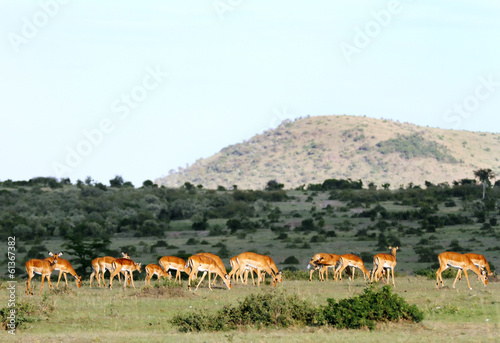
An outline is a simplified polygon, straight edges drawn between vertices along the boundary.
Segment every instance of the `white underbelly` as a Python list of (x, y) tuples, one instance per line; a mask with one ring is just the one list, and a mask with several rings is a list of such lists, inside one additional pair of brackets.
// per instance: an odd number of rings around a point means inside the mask
[(462, 266), (458, 266), (453, 264), (449, 262), (448, 261), (448, 266), (458, 269), (463, 269), (463, 268)]

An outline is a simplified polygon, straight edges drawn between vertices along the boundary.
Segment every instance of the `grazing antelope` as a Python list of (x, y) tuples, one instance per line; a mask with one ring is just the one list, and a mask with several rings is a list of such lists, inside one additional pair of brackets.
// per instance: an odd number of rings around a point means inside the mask
[(236, 257), (239, 267), (239, 275), (240, 279), (242, 275), (248, 269), (254, 269), (257, 271), (258, 279), (257, 285), (260, 286), (260, 282), (262, 278), (261, 273), (262, 270), (271, 276), (273, 286), (276, 286), (277, 282), (281, 280), (281, 272), (278, 272), (276, 266), (272, 260), (269, 256), (259, 254), (251, 252), (245, 252), (240, 254)]
[[(310, 283), (312, 280), (312, 276), (315, 270), (319, 270), (319, 280), (324, 282), (325, 278), (325, 272), (326, 274), (326, 281), (328, 281), (328, 268), (334, 268), (334, 270), (340, 259), (340, 255), (323, 253), (318, 253), (313, 256), (310, 261), (308, 265), (307, 269), (312, 269), (310, 272)], [(334, 271), (334, 281), (338, 280), (337, 279), (337, 275)]]
[(342, 282), (342, 272), (348, 267), (352, 267), (352, 279), (350, 274), (348, 279), (353, 280), (354, 278), (355, 267), (359, 269), (363, 272), (365, 282), (367, 277), (369, 278), (370, 274), (367, 269), (366, 269), (362, 260), (360, 257), (353, 254), (344, 254), (340, 256), (340, 263), (335, 273), (336, 273)]
[(145, 268), (145, 270), (147, 274), (145, 280), (145, 284), (147, 285), (151, 285), (150, 280), (154, 275), (156, 275), (159, 283), (162, 276), (163, 278), (171, 280), (171, 275), (169, 271), (167, 274), (163, 268), (158, 265), (154, 264), (148, 264)]
[[(195, 255), (197, 255), (206, 256), (212, 258), (217, 264), (221, 270), (223, 274), (224, 275), (228, 274), (227, 273), (225, 266), (220, 257), (214, 254), (210, 253), (199, 253)], [(215, 276), (212, 282), (212, 285), (215, 285), (215, 280), (216, 280), (218, 275), (216, 273)]]
[(208, 272), (209, 278), (209, 289), (212, 290), (211, 285), (211, 273), (215, 273), (221, 277), (226, 286), (229, 290), (232, 288), (230, 279), (228, 275), (223, 273), (223, 272), (216, 262), (211, 258), (207, 256), (199, 255), (194, 255), (188, 258), (186, 268), (190, 266), (191, 270), (188, 282), (188, 289), (191, 289), (191, 281), (199, 270), (203, 272), (201, 279), (197, 285), (195, 290), (197, 290), (199, 286), (205, 277)]
[[(101, 287), (101, 277), (105, 288), (106, 286), (107, 288), (104, 277), (104, 273), (108, 270), (112, 273), (112, 263), (116, 258), (109, 256), (101, 257), (92, 260), (91, 264), (92, 268), (92, 272), (90, 276), (90, 283), (89, 287), (92, 287), (92, 281), (94, 277), (98, 283), (98, 287)], [(130, 259), (129, 254), (122, 252), (122, 257), (125, 258)], [(118, 274), (118, 279), (121, 284), (120, 274)]]
[[(67, 273), (68, 273), (74, 277), (77, 287), (80, 288), (82, 284), (82, 280), (80, 276), (78, 276), (71, 264), (70, 265), (69, 261), (63, 258), (58, 258), (57, 261), (56, 266), (54, 270), (59, 271), (58, 281), (56, 287), (57, 288), (58, 288), (61, 277), (64, 274), (66, 285), (68, 287)], [(52, 256), (45, 258), (45, 260), (52, 262), (53, 262), (55, 258), (53, 254)], [(58, 256), (62, 256), (62, 252), (58, 255)]]
[(113, 271), (110, 276), (109, 288), (112, 289), (112, 283), (114, 276), (120, 273), (120, 272), (124, 272), (124, 288), (126, 287), (128, 274), (130, 274), (130, 277), (133, 288), (135, 288), (133, 277), (133, 271), (138, 270), (139, 274), (142, 272), (141, 267), (141, 263), (135, 263), (130, 259), (124, 258), (115, 259), (112, 263), (112, 267)]
[(450, 267), (458, 269), (457, 275), (453, 284), (453, 288), (455, 288), (455, 285), (460, 276), (462, 270), (466, 277), (468, 286), (471, 291), (472, 289), (470, 286), (467, 270), (470, 270), (478, 275), (482, 283), (487, 287), (488, 281), (486, 273), (482, 273), (474, 264), (468, 256), (459, 253), (453, 252), (443, 252), (438, 255), (440, 266), (436, 273), (437, 286), (439, 289), (439, 285), (444, 286), (444, 283), (441, 275), (443, 271)]
[(163, 256), (159, 261), (159, 265), (163, 268), (165, 272), (169, 272), (170, 269), (176, 270), (176, 274), (175, 281), (173, 282), (179, 281), (179, 284), (181, 284), (181, 272), (183, 272), (187, 274), (190, 274), (190, 269), (185, 267), (187, 266), (186, 262), (184, 259), (174, 256)]
[(25, 266), (28, 277), (25, 284), (26, 295), (33, 295), (31, 288), (31, 280), (35, 274), (40, 274), (42, 278), (41, 279), (41, 283), (39, 295), (41, 295), (44, 283), (44, 279), (47, 278), (49, 285), (49, 294), (53, 287), (49, 277), (56, 267), (58, 257), (62, 255), (62, 252), (56, 255), (49, 251), (49, 255), (54, 257), (52, 262), (46, 260), (36, 259), (32, 259), (26, 262)]

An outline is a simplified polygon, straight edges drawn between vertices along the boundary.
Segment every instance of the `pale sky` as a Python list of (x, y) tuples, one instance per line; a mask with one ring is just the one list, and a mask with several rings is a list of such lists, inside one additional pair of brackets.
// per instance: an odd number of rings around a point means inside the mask
[(212, 155), (229, 145), (239, 143), (278, 125), (282, 120), (315, 115), (347, 114), (390, 119), (424, 126), (500, 133), (500, 1), (428, 0), (419, 1), (331, 0), (326, 1), (262, 0), (92, 1), (42, 0), (38, 1), (0, 0), (0, 144), (1, 148), (0, 179), (26, 180), (39, 176), (69, 177), (73, 183), (88, 176), (105, 185), (118, 174), (138, 187), (145, 180), (167, 175), (169, 171)]

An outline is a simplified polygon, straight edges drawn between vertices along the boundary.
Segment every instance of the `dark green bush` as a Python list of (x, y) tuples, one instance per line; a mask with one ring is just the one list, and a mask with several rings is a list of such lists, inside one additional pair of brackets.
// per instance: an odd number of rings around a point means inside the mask
[(366, 327), (374, 329), (376, 322), (382, 322), (406, 320), (413, 322), (419, 322), (423, 320), (423, 313), (414, 305), (410, 305), (401, 297), (392, 293), (390, 286), (385, 286), (379, 291), (375, 291), (373, 287), (365, 289), (363, 294), (349, 299), (344, 299), (337, 302), (333, 299), (328, 299), (328, 305), (315, 308), (308, 302), (300, 299), (295, 295), (288, 296), (282, 291), (275, 291), (265, 294), (253, 294), (248, 296), (236, 307), (226, 306), (211, 316), (200, 311), (186, 315), (176, 315), (170, 322), (179, 327), (180, 331), (186, 332), (193, 331), (220, 331), (240, 328), (244, 326), (285, 328), (292, 326), (310, 326), (329, 325), (341, 329), (345, 328), (352, 329)]
[(186, 332), (191, 331), (223, 331), (237, 328), (242, 326), (269, 327), (288, 327), (294, 325), (306, 325), (312, 323), (315, 315), (315, 310), (312, 305), (305, 301), (298, 299), (297, 295), (287, 296), (281, 291), (276, 291), (265, 294), (253, 294), (248, 296), (235, 307), (226, 306), (213, 315), (209, 315), (202, 312), (197, 312), (186, 315), (175, 315), (171, 321), (174, 325), (178, 326), (180, 331)]
[(317, 319), (319, 325), (331, 325), (339, 329), (355, 329), (365, 327), (374, 330), (376, 322), (384, 322), (406, 320), (413, 322), (421, 322), (423, 319), (423, 312), (414, 305), (410, 305), (401, 297), (392, 293), (390, 286), (384, 286), (379, 292), (375, 291), (373, 287), (366, 288), (363, 294), (354, 297), (350, 299), (344, 299), (337, 302), (333, 299), (328, 299), (328, 305), (320, 308)]

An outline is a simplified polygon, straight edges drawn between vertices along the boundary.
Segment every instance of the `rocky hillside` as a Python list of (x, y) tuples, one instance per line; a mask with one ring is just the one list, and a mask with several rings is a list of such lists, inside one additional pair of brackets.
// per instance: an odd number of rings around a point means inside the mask
[(236, 184), (241, 189), (262, 189), (269, 180), (275, 179), (288, 189), (312, 183), (320, 183), (329, 178), (362, 180), (365, 187), (370, 182), (380, 185), (388, 183), (394, 188), (411, 183), (422, 186), (426, 180), (433, 183), (450, 182), (466, 178), (474, 179), (473, 170), (490, 167), (496, 174), (500, 175), (500, 134), (449, 130), (425, 127), (381, 119), (342, 115), (309, 117), (283, 122), (279, 127), (255, 136), (244, 142), (226, 147), (211, 157), (199, 160), (191, 166), (154, 181), (159, 185), (177, 187), (187, 182), (213, 189), (220, 185), (229, 188)]

